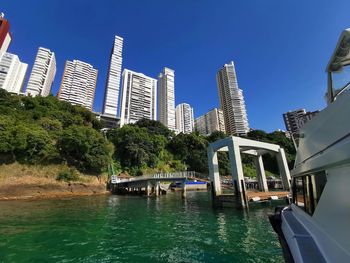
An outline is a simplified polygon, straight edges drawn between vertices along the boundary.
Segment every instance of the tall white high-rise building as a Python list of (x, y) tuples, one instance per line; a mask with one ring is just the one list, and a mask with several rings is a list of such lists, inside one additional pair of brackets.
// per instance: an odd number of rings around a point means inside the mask
[(112, 117), (116, 117), (118, 108), (119, 96), (120, 84), (122, 64), (122, 58), (123, 38), (119, 37), (120, 36), (115, 36), (114, 44), (111, 53), (109, 66), (105, 90), (105, 94), (103, 106), (103, 115)]
[(4, 53), (0, 55), (0, 88), (7, 90), (9, 92), (16, 93), (20, 93), (23, 85), (28, 65), (26, 63), (22, 63), (19, 59), (18, 56), (10, 53)]
[(40, 95), (44, 97), (49, 95), (51, 91), (52, 85), (55, 77), (56, 71), (56, 63), (55, 54), (48, 49), (39, 47), (33, 67), (29, 80), (27, 87), (26, 93), (32, 95), (30, 96), (35, 96)]
[(225, 124), (222, 110), (215, 108), (213, 109), (207, 113), (199, 117), (195, 120), (195, 127), (198, 132), (203, 135), (209, 135), (212, 133), (216, 131), (220, 131), (225, 133)]
[(98, 72), (96, 68), (95, 70), (92, 65), (78, 60), (74, 60), (72, 61), (66, 61), (65, 67), (60, 88), (59, 92), (58, 97), (61, 100), (67, 101), (74, 105), (80, 105), (86, 108), (91, 110), (93, 106), (97, 77)]
[(176, 106), (176, 130), (180, 133), (190, 133), (194, 131), (194, 118), (193, 109), (189, 104), (185, 103), (182, 103)]
[(158, 120), (171, 130), (175, 130), (175, 101), (174, 78), (174, 70), (165, 67), (159, 75), (158, 80)]
[(157, 112), (157, 95), (156, 91), (157, 87), (157, 80), (149, 77), (141, 73), (134, 72), (124, 68), (122, 76), (122, 84), (121, 107), (120, 126), (131, 123), (134, 123), (143, 118), (147, 119), (156, 120)]
[(226, 133), (231, 135), (246, 136), (249, 131), (249, 127), (243, 93), (239, 88), (236, 75), (235, 67), (233, 62), (224, 65), (219, 71), (216, 76), (218, 89), (220, 100), (220, 105), (224, 116)]

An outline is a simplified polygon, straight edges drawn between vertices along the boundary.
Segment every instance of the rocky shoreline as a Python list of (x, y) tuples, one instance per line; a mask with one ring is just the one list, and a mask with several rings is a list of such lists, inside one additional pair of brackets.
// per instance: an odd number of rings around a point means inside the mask
[(58, 198), (62, 198), (78, 196), (100, 195), (105, 194), (110, 194), (110, 192), (106, 190), (106, 185), (103, 183), (96, 184), (96, 183), (91, 184), (87, 183), (50, 183), (48, 184), (16, 184), (6, 185), (0, 186), (0, 201), (21, 200), (53, 199)]
[(107, 178), (101, 175), (99, 177), (92, 175), (84, 174), (77, 172), (77, 181), (71, 181), (57, 180), (57, 176), (60, 172), (68, 169), (68, 167), (64, 165), (25, 165), (17, 163), (12, 163), (10, 164), (4, 164), (0, 165), (0, 201), (13, 200), (25, 200), (48, 199), (62, 198), (78, 196), (109, 194), (109, 193), (106, 189), (106, 184)]

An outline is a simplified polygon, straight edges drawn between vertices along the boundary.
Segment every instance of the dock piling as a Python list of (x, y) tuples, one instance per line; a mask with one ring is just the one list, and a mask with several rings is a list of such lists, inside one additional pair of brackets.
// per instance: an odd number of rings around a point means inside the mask
[(158, 196), (159, 196), (160, 188), (160, 182), (158, 182), (160, 181), (156, 182), (155, 191), (155, 195)]
[(185, 180), (182, 185), (182, 198), (185, 199), (186, 197), (186, 185)]

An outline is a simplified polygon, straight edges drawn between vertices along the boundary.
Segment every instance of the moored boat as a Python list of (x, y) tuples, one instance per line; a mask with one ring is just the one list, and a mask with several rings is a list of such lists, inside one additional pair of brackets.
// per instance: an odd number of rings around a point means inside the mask
[(270, 216), (270, 221), (279, 237), (287, 262), (350, 262), (350, 123), (349, 119), (350, 115), (350, 29), (345, 29), (341, 35), (326, 70), (328, 79), (328, 86), (326, 96), (328, 106), (302, 127), (299, 135), (296, 159), (294, 167), (291, 172), (292, 178), (292, 205), (276, 208), (275, 214)]

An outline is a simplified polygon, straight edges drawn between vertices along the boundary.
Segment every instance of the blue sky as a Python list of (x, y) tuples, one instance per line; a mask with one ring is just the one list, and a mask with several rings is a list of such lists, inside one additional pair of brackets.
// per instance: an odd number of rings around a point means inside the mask
[(240, 0), (171, 0), (130, 0), (126, 1), (112, 0), (1, 0), (1, 8), (10, 22), (13, 39), (9, 51), (18, 55), (22, 61), (28, 63), (30, 71), (39, 45), (48, 48), (56, 53), (57, 61), (57, 72), (52, 92), (56, 94), (60, 86), (65, 60), (78, 59), (89, 63), (99, 70), (94, 106), (94, 111), (101, 111), (109, 56), (115, 34), (124, 37), (123, 68), (127, 68), (156, 78), (165, 65), (175, 70), (175, 88), (176, 104), (186, 102), (193, 106), (196, 118), (219, 104), (215, 75), (222, 65), (231, 61), (235, 62), (239, 86), (244, 92), (250, 127), (270, 131), (280, 128), (285, 129), (282, 117), (283, 112), (299, 108), (310, 110), (322, 109), (326, 105), (323, 98), (326, 88), (326, 80), (325, 67), (342, 30), (350, 26), (350, 0)]

